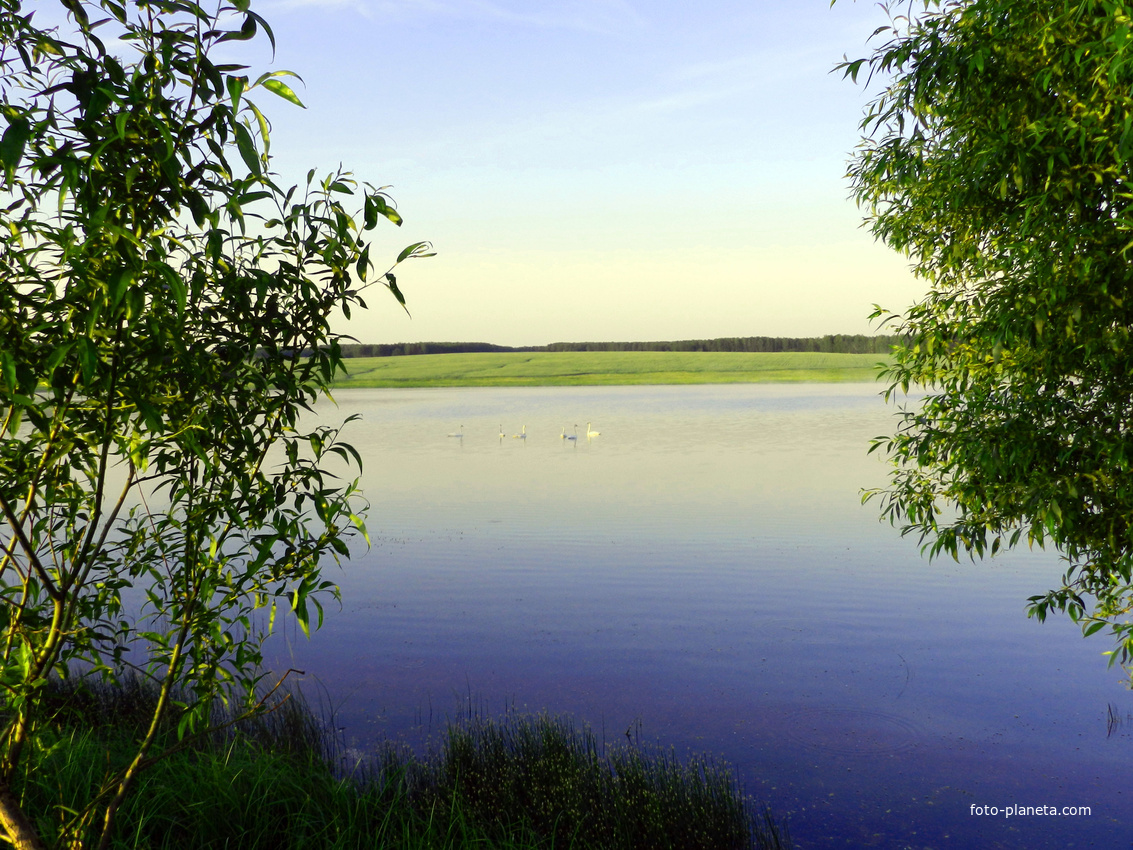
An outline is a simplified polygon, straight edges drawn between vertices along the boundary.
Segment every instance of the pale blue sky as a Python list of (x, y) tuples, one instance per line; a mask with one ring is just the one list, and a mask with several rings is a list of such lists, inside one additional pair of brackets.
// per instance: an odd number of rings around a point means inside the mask
[(294, 182), (310, 168), (347, 167), (372, 184), (389, 184), (407, 223), (381, 232), (379, 243), (392, 256), (407, 242), (431, 239), (439, 256), (405, 265), (399, 277), (413, 315), (411, 321), (384, 292), (348, 328), (360, 341), (473, 340), (515, 345), (584, 340), (629, 340), (873, 332), (867, 317), (874, 302), (897, 310), (916, 300), (925, 285), (913, 279), (905, 259), (876, 244), (864, 229), (843, 175), (867, 94), (830, 70), (843, 55), (865, 56), (867, 37), (887, 19), (875, 3), (819, 0), (559, 0), (261, 0), (253, 5), (274, 27), (279, 48), (275, 64), (302, 74), (305, 111), (264, 95), (257, 98), (272, 120), (275, 169)]

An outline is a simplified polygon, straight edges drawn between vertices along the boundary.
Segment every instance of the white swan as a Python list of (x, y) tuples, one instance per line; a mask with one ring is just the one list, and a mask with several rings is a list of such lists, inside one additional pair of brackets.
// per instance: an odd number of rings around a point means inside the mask
[(463, 425), (459, 425), (460, 430), (457, 432), (447, 434), (448, 437), (461, 438), (463, 437)]
[(526, 426), (523, 424), (522, 429), (520, 434), (513, 435), (513, 438), (520, 439), (526, 439)]
[(601, 432), (593, 431), (591, 427), (592, 423), (588, 422), (587, 425), (587, 435), (586, 433), (588, 439), (594, 437), (599, 436)]
[(501, 423), (499, 427), (499, 432), (498, 437), (502, 440), (506, 435), (503, 428), (502, 423)]

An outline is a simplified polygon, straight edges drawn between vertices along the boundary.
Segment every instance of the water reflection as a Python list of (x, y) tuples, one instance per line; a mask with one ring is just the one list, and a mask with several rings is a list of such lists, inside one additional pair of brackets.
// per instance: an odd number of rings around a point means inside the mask
[[(928, 562), (860, 502), (859, 490), (884, 481), (884, 466), (864, 448), (893, 423), (873, 386), (795, 386), (359, 391), (341, 393), (331, 419), (362, 413), (351, 439), (364, 456), (373, 545), (339, 575), (345, 605), (309, 643), (290, 634), (276, 644), (277, 661), (315, 672), (331, 693), (347, 731), (361, 746), (379, 734), (421, 741), (430, 723), (470, 697), (491, 712), (509, 707), (567, 713), (616, 734), (640, 718), (646, 737), (723, 756), (735, 764), (751, 790), (792, 815), (792, 829), (804, 847), (1002, 847), (1125, 846), (1130, 836), (1121, 788), (1131, 753), (1129, 736), (1106, 737), (1108, 706), (1130, 707), (1129, 694), (1099, 656), (1104, 643), (1084, 640), (1065, 620), (1039, 625), (1023, 616), (1026, 597), (1058, 580), (1061, 564), (1050, 553), (1013, 553), (990, 564)], [(1092, 805), (1090, 818), (1000, 820), (970, 816), (969, 804)], [(601, 438), (567, 440), (574, 422), (600, 423)]]

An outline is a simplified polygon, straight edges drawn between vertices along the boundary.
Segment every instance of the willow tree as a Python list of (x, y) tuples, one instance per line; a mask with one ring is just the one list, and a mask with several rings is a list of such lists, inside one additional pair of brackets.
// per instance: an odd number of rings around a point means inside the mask
[[(386, 286), (404, 304), (392, 273), (375, 275), (366, 230), (401, 220), (385, 192), (338, 173), (286, 188), (269, 169), (269, 124), (255, 103), (266, 93), (300, 105), (284, 71), (252, 75), (245, 66), (214, 62), (215, 49), (273, 33), (245, 0), (208, 8), (190, 0), (62, 0), (56, 7), (0, 0), (0, 518), (0, 819), (9, 841), (21, 847), (41, 847), (48, 828), (62, 841), (108, 842), (114, 814), (140, 768), (151, 762), (156, 731), (176, 699), (182, 737), (207, 725), (215, 698), (251, 698), (261, 675), (260, 640), (279, 610), (293, 613), (305, 630), (322, 616), (319, 597), (336, 591), (319, 573), (324, 559), (346, 556), (349, 534), (364, 532), (356, 486), (325, 471), (326, 460), (359, 461), (334, 428), (307, 426), (301, 417), (329, 387), (341, 360), (332, 318), (361, 306), (366, 281)], [(75, 811), (23, 812), (14, 789), (43, 721), (42, 688), (54, 675), (116, 675), (129, 668), (150, 679), (159, 694), (156, 711), (129, 767), (110, 774)], [(400, 252), (397, 262), (428, 251), (418, 243)]]
[(931, 0), (899, 7), (908, 13), (874, 35), (885, 41), (868, 57), (841, 64), (847, 76), (869, 75), (885, 82), (861, 124), (865, 137), (849, 168), (854, 190), (877, 237), (910, 257), (914, 270), (930, 284), (927, 297), (901, 314), (876, 311), (905, 340), (886, 375), (890, 395), (918, 385), (928, 392), (923, 404), (904, 407), (894, 434), (875, 441), (895, 465), (888, 488), (875, 492), (885, 516), (920, 537), (932, 554), (983, 556), (1016, 544), (1052, 545), (1068, 563), (1060, 586), (1030, 598), (1028, 614), (1043, 620), (1052, 610), (1069, 614), (1088, 634), (1107, 629), (1116, 641), (1110, 662), (1133, 660), (1133, 475), (1133, 172), (1133, 6), (1110, 0)]

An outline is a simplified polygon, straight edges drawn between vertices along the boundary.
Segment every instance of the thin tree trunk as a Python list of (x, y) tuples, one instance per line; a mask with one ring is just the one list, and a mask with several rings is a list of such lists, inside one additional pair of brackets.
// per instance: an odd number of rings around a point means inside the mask
[(17, 850), (48, 850), (47, 846), (40, 838), (31, 822), (26, 816), (7, 784), (2, 784), (0, 788), (0, 822), (9, 840)]

